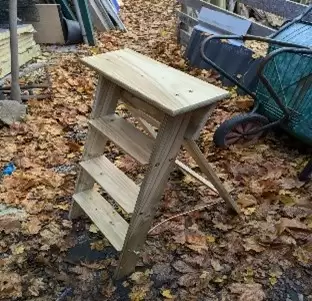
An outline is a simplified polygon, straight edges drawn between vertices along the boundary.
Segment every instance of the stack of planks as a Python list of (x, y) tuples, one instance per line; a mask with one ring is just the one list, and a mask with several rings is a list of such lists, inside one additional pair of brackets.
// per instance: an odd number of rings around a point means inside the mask
[(125, 31), (126, 29), (118, 14), (120, 6), (123, 3), (119, 0), (89, 0), (89, 6), (94, 25), (99, 31), (107, 31), (117, 29)]
[[(18, 34), (19, 56), (19, 65), (21, 66), (40, 54), (40, 46), (35, 43), (34, 36), (35, 31), (32, 25), (18, 25)], [(11, 72), (10, 51), (10, 32), (8, 28), (0, 28), (0, 78), (4, 77)]]

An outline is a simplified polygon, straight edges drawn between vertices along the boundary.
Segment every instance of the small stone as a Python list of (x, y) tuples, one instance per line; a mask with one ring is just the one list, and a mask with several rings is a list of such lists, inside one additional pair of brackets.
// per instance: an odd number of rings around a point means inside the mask
[(1, 100), (0, 103), (0, 118), (1, 122), (7, 125), (11, 125), (15, 122), (21, 121), (25, 118), (27, 106), (15, 100)]

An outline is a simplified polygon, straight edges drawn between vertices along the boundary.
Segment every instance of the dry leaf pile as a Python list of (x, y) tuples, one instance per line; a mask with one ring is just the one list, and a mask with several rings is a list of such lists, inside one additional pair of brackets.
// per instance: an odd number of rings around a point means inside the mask
[[(138, 270), (122, 282), (113, 283), (111, 278), (116, 262), (116, 254), (89, 219), (80, 219), (72, 224), (67, 217), (80, 158), (87, 131), (87, 119), (90, 113), (96, 75), (77, 60), (79, 56), (114, 50), (126, 46), (174, 67), (215, 84), (220, 84), (213, 72), (189, 68), (182, 55), (183, 51), (175, 40), (176, 32), (175, 2), (167, 0), (159, 1), (125, 0), (122, 12), (122, 17), (128, 29), (127, 33), (112, 32), (99, 35), (100, 44), (96, 47), (83, 47), (77, 54), (60, 55), (57, 63), (49, 68), (53, 89), (53, 99), (48, 101), (29, 100), (28, 116), (24, 123), (0, 129), (0, 165), (13, 161), (18, 169), (11, 175), (1, 179), (0, 196), (1, 203), (21, 209), (18, 214), (0, 216), (0, 300), (30, 300), (34, 301), (65, 300), (192, 300), (254, 301), (267, 300), (312, 300), (311, 272), (312, 254), (312, 236), (311, 183), (304, 184), (297, 180), (296, 175), (309, 157), (300, 153), (291, 139), (282, 135), (270, 134), (256, 145), (247, 147), (234, 146), (227, 150), (220, 150), (213, 147), (212, 138), (216, 126), (237, 112), (249, 110), (251, 104), (249, 99), (237, 96), (235, 90), (231, 90), (232, 98), (220, 104), (207, 124), (198, 142), (206, 157), (210, 161), (227, 188), (236, 199), (243, 212), (241, 219), (231, 214), (222, 201), (205, 210), (193, 212), (164, 223), (151, 232), (141, 255)], [(216, 195), (192, 179), (178, 172), (174, 172), (156, 216), (155, 224), (175, 214), (217, 201)], [(132, 177), (137, 180), (142, 178), (142, 169), (130, 158), (110, 144), (106, 151), (107, 155)], [(198, 169), (187, 154), (182, 152), (179, 158), (193, 168)], [(89, 247), (90, 253), (78, 249), (85, 244)], [(91, 253), (98, 256), (97, 260), (91, 260)], [(130, 115), (121, 107), (120, 114)]]

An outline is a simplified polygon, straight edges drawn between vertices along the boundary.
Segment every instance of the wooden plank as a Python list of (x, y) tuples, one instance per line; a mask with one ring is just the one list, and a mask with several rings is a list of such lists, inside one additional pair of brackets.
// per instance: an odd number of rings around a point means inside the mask
[(120, 170), (104, 156), (99, 157), (86, 161), (79, 163), (88, 173), (119, 205), (128, 213), (132, 213), (134, 209), (138, 194), (139, 194), (139, 187), (129, 178)]
[(201, 176), (186, 165), (182, 162), (178, 160), (176, 160), (175, 163), (183, 173), (188, 174), (195, 178), (197, 180), (204, 184), (206, 186), (213, 191), (213, 192), (218, 193), (216, 189), (211, 182), (210, 182), (206, 179)]
[[(120, 88), (111, 82), (100, 76), (97, 87), (95, 100), (93, 104), (93, 111), (91, 115), (92, 118), (98, 118), (105, 115), (114, 113), (117, 105), (120, 93)], [(103, 135), (94, 129), (89, 126), (88, 134), (84, 149), (83, 156), (83, 160), (91, 159), (99, 156), (103, 154), (107, 142), (107, 138), (103, 137)], [(80, 192), (85, 190), (89, 190), (93, 187), (95, 182), (93, 178), (85, 171), (82, 168), (79, 173), (78, 178), (76, 183), (75, 192)], [(74, 201), (69, 214), (69, 218), (72, 219), (76, 218), (84, 214), (84, 213), (80, 206)]]
[(139, 111), (142, 111), (150, 116), (156, 120), (156, 121), (161, 122), (164, 116), (164, 113), (146, 102), (134, 96), (130, 93), (126, 91), (122, 91), (121, 94), (122, 99), (126, 104), (130, 104), (131, 106), (135, 108)]
[(127, 153), (143, 165), (148, 164), (151, 152), (154, 144), (154, 140), (143, 133), (121, 117), (117, 115), (113, 115), (102, 118), (95, 119), (90, 121), (90, 125), (102, 133), (106, 137), (121, 148)]
[[(219, 7), (204, 1), (198, 0), (179, 0), (179, 2), (184, 4), (185, 5), (196, 9), (200, 11), (201, 7), (206, 7), (213, 10), (225, 13), (225, 14), (237, 17), (238, 18), (247, 20), (246, 19), (246, 18), (231, 12), (227, 10), (225, 10)], [(267, 36), (275, 32), (276, 31), (266, 26), (256, 22), (252, 21), (248, 34), (262, 36)]]
[[(302, 4), (291, 1), (279, 0), (260, 0), (262, 1), (256, 0), (240, 0), (240, 2), (253, 8), (261, 9), (261, 10), (272, 13), (287, 19), (293, 19), (295, 18), (304, 12), (307, 7), (307, 6)], [(311, 15), (309, 19), (310, 21), (311, 19)]]
[[(185, 137), (189, 136), (192, 137), (196, 136), (198, 132), (202, 129), (203, 118), (209, 118), (211, 112), (213, 108), (205, 110), (205, 115), (199, 115), (199, 112), (195, 112), (193, 113), (186, 132)], [(185, 174), (189, 174), (190, 175), (205, 185), (214, 192), (218, 193), (214, 186), (210, 182), (194, 171), (182, 162), (177, 159), (175, 161), (176, 166)], [(138, 110), (133, 109), (133, 115), (138, 118), (138, 120), (142, 127), (156, 140), (157, 134), (153, 127), (144, 119), (140, 116)], [(157, 124), (156, 127), (160, 127)]]
[(82, 192), (78, 193), (73, 196), (74, 200), (79, 204), (94, 223), (109, 241), (114, 247), (117, 251), (121, 251), (122, 249), (128, 228), (128, 224), (108, 202), (97, 192), (92, 190)]
[(121, 278), (131, 273), (135, 268), (135, 266), (151, 225), (163, 192), (168, 180), (171, 169), (173, 168), (175, 159), (180, 149), (183, 139), (184, 134), (190, 119), (190, 114), (184, 114), (176, 117), (172, 117), (166, 116), (163, 121), (156, 139), (156, 142), (147, 173), (143, 181), (125, 241), (124, 246), (115, 275), (117, 279)]
[(65, 44), (64, 31), (64, 26), (63, 21), (61, 18), (61, 9), (60, 5), (56, 4), (36, 4), (36, 8), (37, 8), (40, 20), (39, 22), (31, 22), (37, 32), (34, 35), (35, 41), (40, 44)]
[(216, 103), (204, 108), (202, 108), (197, 110), (192, 113), (192, 116), (185, 135), (184, 137), (186, 138), (195, 140), (199, 138), (200, 132), (203, 128), (211, 115), (217, 104)]
[(156, 61), (129, 49), (123, 49), (81, 59), (84, 63), (97, 71), (131, 93), (161, 110), (172, 116), (191, 111), (218, 101), (228, 96), (228, 92), (224, 90), (178, 70)]
[(230, 208), (232, 208), (235, 212), (239, 214), (240, 212), (239, 208), (235, 202), (225, 188), (220, 180), (211, 167), (202, 153), (194, 140), (185, 140), (184, 144), (183, 144), (186, 149), (193, 158), (198, 165), (199, 167), (211, 182), (213, 185), (217, 190), (219, 194), (224, 200)]
[[(138, 118), (139, 118), (139, 122), (142, 121), (148, 122), (151, 125), (158, 128), (160, 126), (160, 122), (155, 119), (149, 115), (142, 111), (137, 109), (130, 105), (131, 104), (126, 103), (126, 106), (128, 110), (129, 110), (132, 115)], [(145, 125), (142, 126), (145, 127)]]

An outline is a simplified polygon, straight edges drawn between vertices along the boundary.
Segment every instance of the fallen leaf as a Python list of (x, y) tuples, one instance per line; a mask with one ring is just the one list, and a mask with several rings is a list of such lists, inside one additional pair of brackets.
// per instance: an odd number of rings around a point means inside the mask
[(281, 218), (280, 223), (276, 226), (278, 234), (282, 234), (286, 229), (292, 229), (303, 230), (307, 230), (308, 228), (305, 224), (295, 219)]
[(178, 280), (178, 284), (183, 287), (191, 287), (195, 285), (197, 281), (198, 278), (199, 280), (199, 275), (197, 274), (191, 273), (189, 274), (185, 274), (181, 276)]
[(168, 289), (164, 289), (166, 290), (162, 290), (161, 294), (163, 294), (161, 295), (168, 299), (172, 299), (175, 297), (170, 293), (172, 292)]
[(201, 254), (205, 251), (209, 250), (208, 249), (206, 238), (206, 237), (203, 233), (197, 232), (193, 232), (191, 233), (187, 233), (186, 236), (186, 246), (191, 249)]
[(19, 297), (22, 297), (22, 280), (21, 276), (16, 273), (11, 273), (7, 272), (7, 273), (0, 271), (0, 299), (3, 300), (13, 300)]
[(213, 268), (216, 272), (219, 272), (223, 270), (223, 268), (218, 260), (214, 259), (211, 259), (210, 261)]
[(144, 286), (140, 286), (138, 287), (134, 287), (130, 294), (129, 295), (131, 301), (144, 301), (146, 299), (146, 295), (149, 290), (149, 287)]
[(64, 211), (68, 211), (70, 206), (70, 205), (65, 203), (63, 204), (54, 205), (53, 208), (58, 209), (60, 209)]
[(308, 216), (306, 219), (307, 225), (309, 229), (312, 229), (312, 215)]
[(282, 188), (286, 190), (290, 190), (295, 188), (299, 188), (303, 186), (304, 184), (304, 182), (300, 181), (299, 180), (296, 176), (295, 178), (283, 178), (280, 180), (281, 186)]
[(243, 208), (244, 208), (252, 206), (257, 205), (257, 201), (254, 196), (253, 196), (249, 194), (239, 194), (238, 196), (237, 203)]
[(107, 245), (105, 241), (103, 240), (97, 240), (99, 241), (92, 242), (90, 245), (91, 249), (94, 250), (100, 251), (104, 250), (105, 247), (107, 247)]
[(193, 273), (195, 270), (183, 261), (179, 260), (177, 261), (175, 261), (172, 265), (175, 270), (179, 272), (184, 274), (189, 273)]
[(134, 283), (138, 284), (142, 284), (148, 282), (149, 278), (149, 271), (148, 273), (140, 272), (137, 272), (133, 273), (130, 277), (130, 278)]
[(89, 228), (89, 232), (94, 233), (98, 233), (100, 230), (98, 228), (95, 224), (91, 224)]
[(244, 238), (244, 242), (243, 246), (246, 251), (250, 251), (250, 250), (254, 251), (258, 253), (262, 252), (266, 249), (265, 248), (258, 244), (254, 237), (250, 237), (245, 239)]
[(206, 235), (207, 242), (210, 243), (215, 243), (216, 239), (214, 236), (210, 235)]
[(11, 246), (12, 254), (14, 255), (18, 255), (22, 254), (25, 250), (25, 248), (23, 244), (18, 244), (20, 245), (15, 245)]
[(249, 208), (243, 208), (241, 211), (245, 214), (243, 215), (249, 216), (253, 214), (256, 210), (256, 207), (247, 207)]
[(195, 177), (189, 176), (191, 175), (186, 175), (185, 177), (184, 175), (183, 182), (188, 185), (192, 183), (196, 182), (194, 178)]
[(32, 235), (37, 234), (38, 234), (42, 226), (40, 220), (36, 217), (35, 216), (30, 218), (29, 219), (27, 222), (25, 227), (26, 227), (28, 233)]
[(16, 232), (20, 231), (22, 226), (21, 219), (19, 216), (15, 215), (3, 215), (5, 216), (0, 216), (0, 232), (3, 231), (7, 234)]
[(266, 296), (264, 292), (261, 284), (256, 283), (252, 284), (234, 283), (229, 287), (231, 292), (231, 293), (239, 295), (238, 300), (239, 301), (261, 301), (265, 300)]
[(35, 278), (37, 279), (32, 279), (29, 288), (28, 286), (28, 290), (32, 296), (36, 296), (36, 297), (40, 295), (40, 291), (41, 291), (45, 290), (46, 286), (43, 280), (43, 278)]

